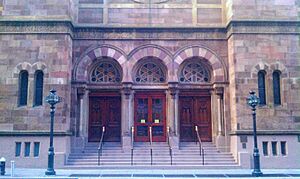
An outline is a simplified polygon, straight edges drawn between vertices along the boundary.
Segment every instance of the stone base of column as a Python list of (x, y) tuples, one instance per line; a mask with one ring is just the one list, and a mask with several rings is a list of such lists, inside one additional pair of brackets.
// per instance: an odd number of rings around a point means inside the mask
[(83, 152), (85, 146), (86, 140), (85, 142), (85, 137), (72, 137), (71, 142), (71, 152)]
[(221, 135), (217, 135), (219, 136), (216, 136), (215, 140), (215, 144), (219, 151), (220, 150), (222, 152), (230, 152), (230, 148), (229, 139), (225, 136)]
[(177, 136), (171, 136), (170, 139), (170, 146), (171, 146), (173, 150), (179, 150), (179, 137)]
[(131, 136), (122, 136), (122, 147), (123, 151), (130, 151), (131, 149)]

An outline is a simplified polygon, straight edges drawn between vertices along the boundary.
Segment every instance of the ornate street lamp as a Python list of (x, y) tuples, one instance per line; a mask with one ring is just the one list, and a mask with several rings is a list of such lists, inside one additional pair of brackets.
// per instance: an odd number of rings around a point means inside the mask
[(259, 102), (259, 98), (256, 96), (254, 91), (250, 91), (249, 94), (250, 94), (247, 99), (247, 104), (251, 107), (252, 111), (253, 123), (253, 128), (254, 146), (253, 154), (254, 164), (254, 169), (252, 173), (252, 175), (258, 177), (258, 176), (262, 176), (263, 174), (260, 169), (259, 152), (259, 150), (257, 144), (256, 124), (256, 106), (257, 106)]
[(56, 96), (56, 90), (51, 88), (50, 93), (46, 98), (46, 102), (50, 104), (50, 116), (51, 120), (50, 127), (50, 146), (48, 152), (48, 168), (46, 172), (44, 173), (47, 175), (56, 175), (56, 173), (54, 170), (54, 155), (53, 138), (53, 133), (54, 119), (55, 109), (55, 105), (61, 101), (61, 96), (60, 98), (57, 94)]

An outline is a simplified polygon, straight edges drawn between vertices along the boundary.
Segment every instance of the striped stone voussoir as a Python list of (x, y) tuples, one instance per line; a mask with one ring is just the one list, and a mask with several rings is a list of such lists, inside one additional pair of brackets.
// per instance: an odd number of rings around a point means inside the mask
[(178, 67), (184, 62), (184, 60), (188, 59), (192, 57), (200, 57), (207, 60), (211, 66), (212, 67), (214, 80), (216, 82), (221, 82), (226, 80), (225, 67), (222, 63), (221, 61), (214, 53), (207, 49), (202, 47), (191, 47), (183, 50), (178, 53), (177, 54), (174, 59), (175, 66), (179, 66)]
[(102, 57), (109, 57), (115, 60), (119, 63), (120, 66), (124, 66), (124, 65), (126, 61), (126, 57), (119, 51), (113, 48), (105, 46), (101, 47), (98, 47), (87, 52), (85, 56), (84, 56), (80, 59), (76, 70), (75, 79), (78, 81), (82, 81), (87, 80), (87, 71), (90, 66), (96, 60)]

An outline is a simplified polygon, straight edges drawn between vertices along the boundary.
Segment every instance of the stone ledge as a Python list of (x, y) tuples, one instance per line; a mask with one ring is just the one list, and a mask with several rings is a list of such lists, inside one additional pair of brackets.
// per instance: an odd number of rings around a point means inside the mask
[[(50, 132), (44, 131), (0, 131), (0, 137), (3, 136), (32, 136), (36, 137), (45, 136), (49, 136), (50, 134)], [(73, 135), (72, 132), (54, 132), (54, 136), (71, 136)]]
[[(257, 133), (257, 135), (300, 135), (300, 130), (258, 130)], [(253, 135), (253, 131), (251, 130), (239, 130), (237, 131), (232, 131), (231, 130), (230, 135)]]

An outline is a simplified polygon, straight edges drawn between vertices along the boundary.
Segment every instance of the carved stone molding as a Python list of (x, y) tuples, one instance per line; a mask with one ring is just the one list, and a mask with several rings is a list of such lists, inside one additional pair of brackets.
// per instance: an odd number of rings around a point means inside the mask
[(192, 39), (190, 40), (199, 39), (226, 39), (226, 29), (222, 28), (214, 28), (214, 30), (207, 28), (177, 28), (176, 27), (172, 28), (147, 28), (131, 27), (125, 28), (112, 27), (110, 28), (102, 28), (100, 31), (100, 28), (88, 28), (90, 29), (83, 28), (76, 28), (74, 35), (74, 39), (152, 39), (150, 40), (157, 39), (167, 40), (174, 39)]
[(69, 21), (0, 21), (0, 32), (1, 34), (10, 33), (50, 33), (48, 34), (55, 33), (61, 33), (73, 35), (73, 26), (71, 22)]
[(231, 21), (227, 26), (219, 27), (200, 27), (196, 26), (180, 27), (160, 27), (156, 28), (146, 27), (109, 26), (105, 25), (96, 27), (97, 26), (88, 27), (78, 26), (80, 25), (74, 26), (71, 21), (42, 20), (36, 21), (31, 20), (23, 21), (17, 21), (19, 20), (12, 21), (2, 20), (0, 23), (0, 34), (25, 34), (29, 33), (42, 34), (68, 34), (74, 39), (143, 39), (178, 40), (220, 39), (226, 40), (233, 34), (300, 34), (299, 27), (300, 21)]
[(298, 21), (232, 21), (228, 24), (227, 29), (227, 36), (229, 37), (233, 34), (300, 34), (299, 28), (300, 22)]

